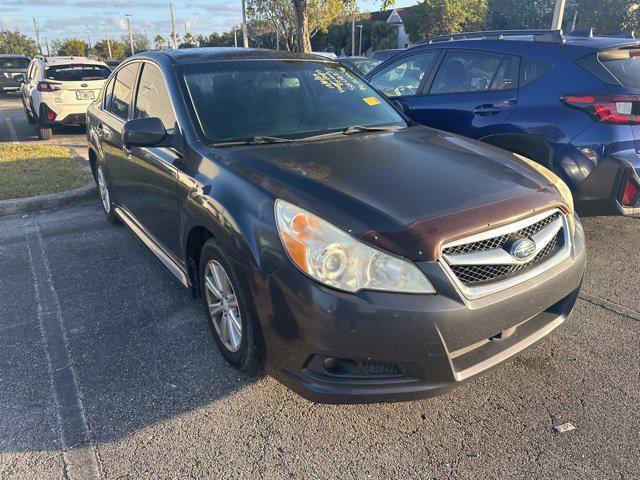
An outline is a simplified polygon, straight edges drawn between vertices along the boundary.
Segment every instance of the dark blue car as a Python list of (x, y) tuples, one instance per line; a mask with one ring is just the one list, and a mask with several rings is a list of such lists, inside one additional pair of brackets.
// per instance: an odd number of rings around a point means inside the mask
[(584, 214), (640, 214), (640, 42), (632, 38), (593, 37), (590, 30), (563, 35), (560, 31), (536, 30), (537, 31), (477, 32), (430, 39), (407, 50), (377, 67), (367, 77), (377, 89), (398, 101), (409, 116), (419, 123), (484, 141), (530, 158), (554, 171), (571, 187), (580, 212)]

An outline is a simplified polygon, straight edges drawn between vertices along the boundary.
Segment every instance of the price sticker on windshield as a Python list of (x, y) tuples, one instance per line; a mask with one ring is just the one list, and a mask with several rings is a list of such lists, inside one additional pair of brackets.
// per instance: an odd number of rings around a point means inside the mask
[(380, 104), (381, 102), (375, 97), (366, 97), (362, 100), (370, 106), (374, 106)]

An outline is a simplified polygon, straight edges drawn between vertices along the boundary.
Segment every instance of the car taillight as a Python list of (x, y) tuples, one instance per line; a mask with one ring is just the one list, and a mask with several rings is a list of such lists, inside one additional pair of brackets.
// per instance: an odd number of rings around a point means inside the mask
[(53, 92), (58, 91), (62, 88), (58, 85), (62, 85), (59, 82), (55, 82), (39, 81), (37, 85), (37, 90), (41, 92)]
[(573, 95), (569, 95), (561, 98), (563, 103), (569, 106), (583, 110), (591, 116), (596, 121), (605, 123), (626, 124), (630, 124), (635, 125), (640, 123), (640, 97), (634, 96), (597, 96), (585, 95), (579, 96)]
[(636, 198), (640, 189), (634, 180), (630, 179), (627, 182), (622, 198), (622, 206), (627, 207), (633, 207), (637, 203)]

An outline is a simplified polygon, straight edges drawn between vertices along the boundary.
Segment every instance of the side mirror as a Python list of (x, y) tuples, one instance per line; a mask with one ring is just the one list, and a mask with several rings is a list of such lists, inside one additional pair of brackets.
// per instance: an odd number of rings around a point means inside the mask
[(14, 80), (20, 83), (25, 83), (26, 81), (24, 74), (20, 73), (13, 76)]
[(142, 118), (130, 120), (125, 123), (123, 127), (123, 142), (125, 146), (151, 147), (158, 146), (161, 142), (167, 138), (167, 133), (161, 120), (155, 116), (148, 118)]

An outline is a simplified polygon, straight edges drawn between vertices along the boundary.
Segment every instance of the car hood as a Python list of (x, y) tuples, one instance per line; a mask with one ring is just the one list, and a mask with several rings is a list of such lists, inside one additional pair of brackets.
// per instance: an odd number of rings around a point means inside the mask
[(411, 127), (398, 132), (366, 133), (317, 141), (306, 141), (281, 144), (214, 149), (212, 153), (273, 193), (277, 197), (295, 203), (335, 224), (359, 238), (398, 254), (416, 260), (432, 259), (436, 256), (437, 246), (444, 241), (496, 224), (513, 221), (540, 209), (562, 204), (562, 200), (547, 179), (513, 155), (485, 144), (452, 134), (421, 127)]

